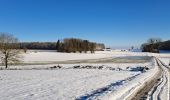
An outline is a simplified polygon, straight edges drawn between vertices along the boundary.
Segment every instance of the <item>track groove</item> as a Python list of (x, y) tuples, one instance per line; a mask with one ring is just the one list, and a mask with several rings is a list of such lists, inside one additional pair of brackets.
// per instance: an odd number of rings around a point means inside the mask
[[(166, 93), (166, 89), (164, 88), (167, 88), (168, 82), (168, 76), (167, 67), (157, 58), (155, 58), (159, 67), (161, 68), (162, 72), (161, 76), (161, 80), (162, 81), (158, 82), (159, 83), (155, 85), (153, 90), (152, 88), (150, 92), (151, 92), (151, 95), (148, 95), (148, 99), (151, 100), (168, 100), (168, 96), (165, 94), (163, 94), (163, 92)], [(166, 95), (167, 96), (162, 96), (162, 95)]]
[(168, 85), (169, 83), (168, 79), (169, 81), (169, 68), (165, 65), (164, 65), (162, 61), (161, 61), (157, 58), (155, 57), (156, 62), (158, 67), (159, 67), (159, 71), (156, 75), (156, 77), (149, 81), (145, 83), (145, 86), (135, 93), (137, 95), (133, 95), (135, 96), (129, 100), (169, 100), (169, 96), (168, 95), (169, 89)]

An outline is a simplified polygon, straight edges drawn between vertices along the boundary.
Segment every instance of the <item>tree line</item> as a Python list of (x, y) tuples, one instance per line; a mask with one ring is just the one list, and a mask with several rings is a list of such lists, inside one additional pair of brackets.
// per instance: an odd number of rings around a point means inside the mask
[(159, 38), (151, 38), (147, 40), (147, 42), (142, 44), (141, 46), (142, 52), (148, 52), (159, 53), (159, 44), (162, 40)]
[(84, 51), (86, 53), (87, 51), (91, 51), (91, 53), (94, 53), (94, 51), (99, 50), (103, 50), (105, 47), (105, 45), (100, 43), (91, 42), (87, 40), (84, 40), (76, 38), (65, 38), (67, 39), (59, 40), (56, 42), (21, 42), (19, 43), (20, 49), (28, 49), (43, 50), (57, 50), (59, 52), (68, 52), (66, 53), (73, 52), (80, 52), (80, 53)]
[(141, 45), (141, 48), (143, 52), (148, 52), (159, 53), (159, 50), (170, 50), (170, 40), (166, 41), (163, 41), (159, 38), (149, 38), (151, 39), (147, 39), (149, 40), (145, 43)]
[(44, 50), (56, 50), (56, 42), (21, 42), (19, 43), (20, 49), (31, 49)]
[(95, 50), (101, 50), (105, 48), (104, 44), (98, 44), (94, 42), (91, 42), (87, 40), (85, 40), (74, 38), (67, 38), (61, 41), (59, 39), (57, 42), (57, 46), (56, 46), (58, 51), (61, 52), (68, 52), (68, 53), (72, 52), (76, 53), (74, 52), (80, 52), (80, 53), (84, 52), (87, 53), (87, 51), (91, 51), (91, 53), (94, 53)]
[(161, 42), (159, 46), (159, 49), (162, 50), (170, 50), (170, 40), (162, 42)]

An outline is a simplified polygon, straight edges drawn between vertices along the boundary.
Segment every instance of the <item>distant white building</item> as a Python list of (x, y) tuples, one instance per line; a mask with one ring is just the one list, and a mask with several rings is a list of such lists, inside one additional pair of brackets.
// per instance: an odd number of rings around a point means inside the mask
[(111, 51), (111, 48), (105, 48), (104, 51)]

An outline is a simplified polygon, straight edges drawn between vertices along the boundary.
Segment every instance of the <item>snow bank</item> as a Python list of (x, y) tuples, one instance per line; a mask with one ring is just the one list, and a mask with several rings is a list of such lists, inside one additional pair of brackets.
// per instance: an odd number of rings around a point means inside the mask
[(152, 79), (158, 72), (158, 70), (159, 70), (157, 65), (155, 61), (154, 63), (154, 66), (150, 67), (151, 68), (150, 70), (146, 72), (136, 76), (132, 79), (131, 78), (126, 80), (127, 81), (124, 81), (123, 85), (119, 87), (115, 90), (113, 90), (110, 92), (104, 95), (102, 95), (95, 97), (96, 98), (94, 99), (99, 98), (103, 100), (125, 100), (134, 93), (136, 93), (136, 91), (137, 91), (144, 85), (146, 84), (144, 83)]

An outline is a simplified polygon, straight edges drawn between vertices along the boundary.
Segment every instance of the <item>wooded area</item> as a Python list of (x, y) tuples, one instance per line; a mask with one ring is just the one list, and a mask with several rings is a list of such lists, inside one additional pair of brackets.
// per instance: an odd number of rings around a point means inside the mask
[(159, 49), (162, 50), (170, 50), (170, 40), (167, 41), (163, 42), (162, 41), (159, 45)]
[(21, 42), (20, 44), (20, 48), (23, 49), (35, 49), (39, 50), (37, 49), (42, 50), (56, 50), (60, 52), (80, 52), (80, 53), (84, 51), (86, 53), (87, 51), (91, 51), (91, 53), (92, 53), (97, 50), (103, 50), (105, 47), (105, 45), (100, 43), (91, 42), (87, 40), (84, 40), (76, 38), (65, 38), (67, 39), (59, 40), (56, 42)]
[(159, 53), (159, 50), (170, 50), (170, 40), (166, 41), (161, 41), (161, 39), (156, 39), (152, 38), (148, 40), (147, 43), (142, 44), (141, 47), (142, 51), (144, 52), (148, 52)]

